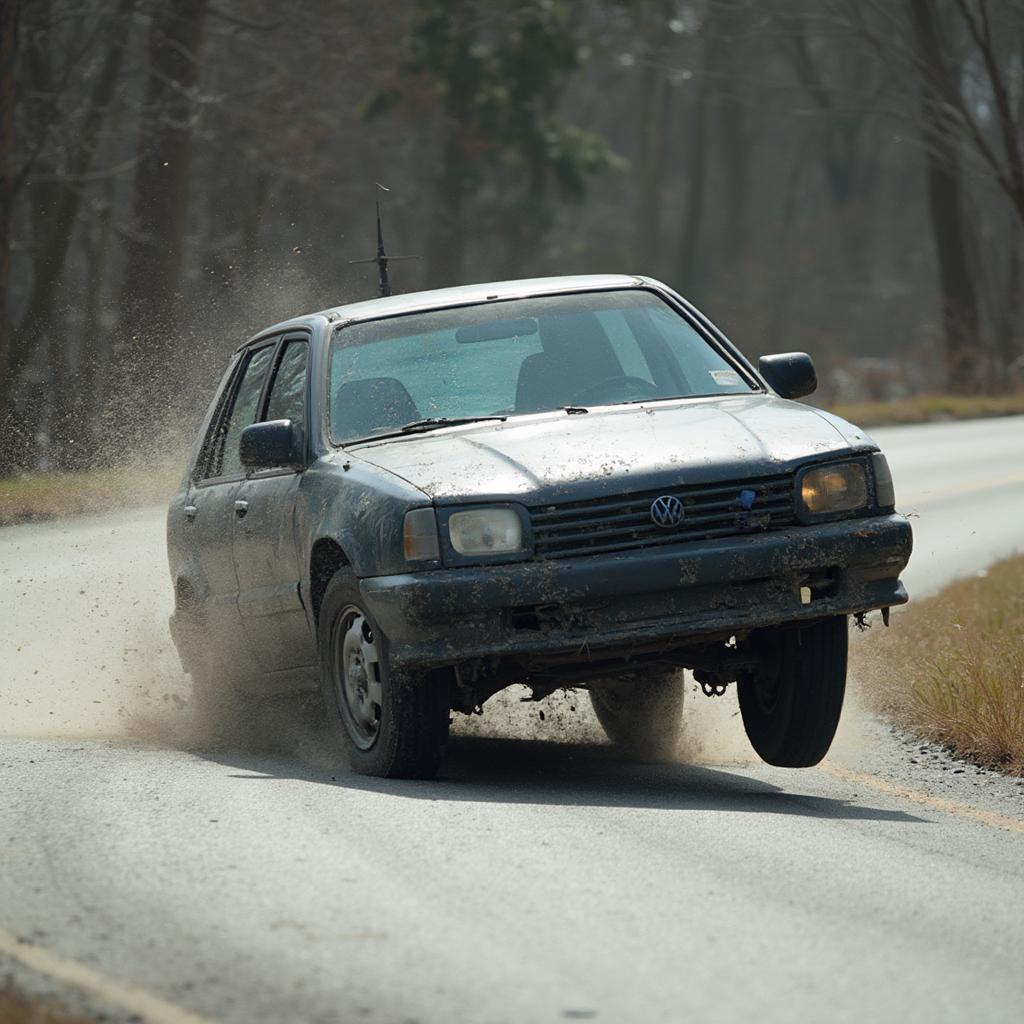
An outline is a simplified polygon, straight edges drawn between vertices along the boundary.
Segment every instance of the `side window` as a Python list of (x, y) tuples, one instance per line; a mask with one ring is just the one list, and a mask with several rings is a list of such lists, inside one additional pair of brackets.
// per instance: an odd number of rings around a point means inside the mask
[(305, 425), (306, 370), (307, 364), (308, 343), (302, 340), (286, 342), (273, 379), (264, 420), (288, 419), (304, 429)]
[(221, 429), (224, 411), (229, 402), (234, 383), (237, 378), (237, 368), (240, 358), (239, 354), (235, 352), (223, 376), (211, 409), (209, 424), (203, 439), (193, 472), (193, 479), (198, 480), (209, 476), (212, 459), (222, 434)]
[(235, 392), (232, 403), (222, 422), (222, 440), (218, 450), (213, 453), (209, 468), (208, 476), (234, 476), (242, 473), (239, 448), (241, 432), (255, 421), (264, 381), (274, 349), (272, 344), (255, 351), (249, 358)]

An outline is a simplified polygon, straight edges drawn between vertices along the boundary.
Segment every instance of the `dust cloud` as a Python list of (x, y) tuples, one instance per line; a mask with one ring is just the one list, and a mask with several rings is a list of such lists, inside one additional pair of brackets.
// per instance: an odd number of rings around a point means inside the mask
[[(530, 701), (527, 687), (515, 686), (497, 695), (487, 703), (481, 716), (456, 716), (452, 734), (502, 738), (518, 738), (587, 744), (606, 743), (605, 735), (592, 710), (588, 694), (582, 690), (559, 691), (539, 702)], [(722, 697), (706, 698), (688, 671), (679, 682), (687, 689), (684, 702), (682, 736), (677, 758), (682, 763), (710, 765), (741, 765), (757, 760), (745, 737), (733, 688)]]
[(4, 609), (0, 645), (0, 733), (7, 735), (120, 738), (129, 734), (133, 723), (182, 714), (189, 705), (188, 679), (181, 671), (166, 626), (172, 600), (164, 550), (163, 513), (158, 508), (124, 513), (120, 508), (105, 516), (10, 527), (0, 530), (0, 605)]
[[(192, 700), (190, 679), (182, 671), (166, 625), (174, 601), (166, 563), (163, 508), (153, 508), (67, 521), (0, 529), (0, 602), (4, 620), (0, 636), (0, 734), (11, 736), (89, 738), (193, 750), (225, 745), (282, 752), (322, 766), (337, 759), (330, 738), (323, 734), (317, 694), (232, 707), (216, 723), (200, 717)], [(529, 702), (526, 687), (513, 687), (489, 700), (482, 716), (454, 715), (453, 736), (513, 738), (593, 745), (606, 742), (585, 691), (559, 691), (541, 702)], [(744, 734), (733, 686), (721, 697), (707, 698), (686, 672), (683, 733), (678, 759), (688, 764), (741, 765), (758, 762)], [(870, 717), (852, 686), (831, 758), (855, 761)]]
[(0, 605), (4, 610), (0, 642), (0, 735), (45, 738), (91, 739), (190, 750), (228, 746), (295, 750), (300, 746), (304, 701), (251, 703), (237, 701), (212, 718), (209, 711), (200, 712), (192, 698), (191, 680), (182, 670), (167, 627), (174, 599), (166, 560), (163, 507), (0, 529)]

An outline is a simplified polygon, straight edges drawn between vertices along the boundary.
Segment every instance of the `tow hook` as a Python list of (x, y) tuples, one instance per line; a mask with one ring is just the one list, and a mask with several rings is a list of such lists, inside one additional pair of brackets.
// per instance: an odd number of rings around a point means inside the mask
[(694, 670), (694, 679), (699, 683), (705, 696), (712, 697), (721, 696), (725, 694), (728, 683), (722, 682), (717, 674), (701, 670)]

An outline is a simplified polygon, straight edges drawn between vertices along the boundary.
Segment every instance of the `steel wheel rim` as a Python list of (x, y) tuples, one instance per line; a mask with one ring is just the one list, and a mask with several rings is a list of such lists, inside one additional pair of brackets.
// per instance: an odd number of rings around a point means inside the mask
[(332, 640), (333, 691), (338, 708), (350, 737), (359, 749), (368, 750), (374, 745), (379, 734), (383, 715), (383, 685), (380, 659), (377, 641), (372, 628), (364, 613), (357, 606), (347, 606), (335, 621)]

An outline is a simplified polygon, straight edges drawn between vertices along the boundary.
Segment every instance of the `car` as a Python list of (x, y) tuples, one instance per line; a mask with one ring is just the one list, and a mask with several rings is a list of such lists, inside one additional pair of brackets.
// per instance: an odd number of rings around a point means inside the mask
[(850, 619), (907, 601), (899, 575), (911, 555), (912, 528), (896, 510), (893, 482), (885, 457), (866, 433), (833, 414), (797, 401), (817, 386), (813, 362), (803, 352), (764, 356), (755, 367), (702, 313), (663, 283), (634, 275), (587, 275), (469, 285), (357, 302), (276, 324), (241, 345), (230, 360), (168, 511), (168, 551), (175, 598), (170, 630), (200, 705), (319, 685), (332, 735), (355, 771), (379, 776), (430, 777), (441, 763), (453, 711), (469, 714), (511, 684), (525, 684), (538, 701), (561, 688), (584, 688), (609, 739), (634, 756), (667, 757), (679, 737), (684, 668), (712, 695), (735, 683), (745, 732), (758, 756), (775, 766), (806, 767), (821, 761), (833, 739), (844, 699)]

